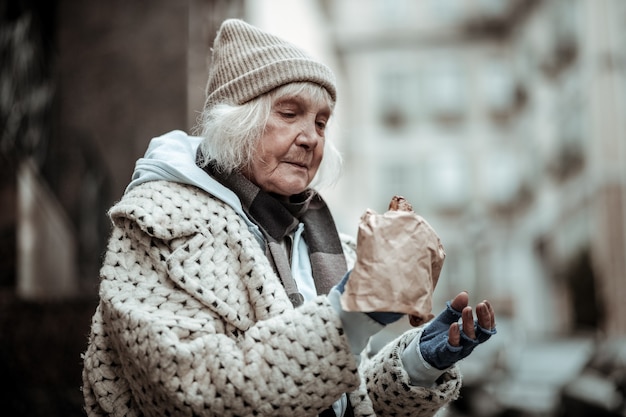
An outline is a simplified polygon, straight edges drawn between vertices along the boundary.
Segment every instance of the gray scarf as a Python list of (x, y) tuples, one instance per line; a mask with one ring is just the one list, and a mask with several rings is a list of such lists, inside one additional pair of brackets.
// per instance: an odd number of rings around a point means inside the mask
[(203, 169), (210, 175), (235, 193), (239, 198), (246, 213), (261, 229), (267, 242), (266, 254), (280, 278), (293, 305), (297, 306), (303, 303), (303, 296), (299, 293), (291, 272), (289, 257), (282, 244), (289, 235), (293, 232), (300, 222), (304, 223), (304, 238), (308, 246), (312, 271), (317, 293), (326, 294), (343, 276), (347, 270), (347, 266), (338, 232), (329, 209), (320, 195), (311, 188), (300, 194), (292, 196), (285, 202), (281, 196), (266, 193), (239, 173), (224, 175), (210, 163)]

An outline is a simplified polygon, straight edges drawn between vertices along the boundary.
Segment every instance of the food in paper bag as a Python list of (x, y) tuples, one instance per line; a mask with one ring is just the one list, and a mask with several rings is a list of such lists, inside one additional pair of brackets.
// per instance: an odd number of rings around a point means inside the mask
[(408, 313), (412, 325), (417, 326), (432, 319), (432, 296), (442, 268), (445, 257), (445, 251), (437, 234), (427, 222), (413, 211), (410, 203), (400, 196), (394, 196), (389, 205), (389, 210), (382, 215), (368, 209), (361, 218), (357, 238), (357, 260), (341, 298), (342, 307), (347, 311), (380, 312)]

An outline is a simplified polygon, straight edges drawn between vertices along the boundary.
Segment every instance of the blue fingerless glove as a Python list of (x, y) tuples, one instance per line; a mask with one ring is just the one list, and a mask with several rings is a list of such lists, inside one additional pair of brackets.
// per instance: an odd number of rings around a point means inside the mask
[[(377, 322), (383, 325), (387, 325), (392, 323), (402, 318), (404, 315), (403, 313), (385, 312), (367, 312), (366, 314), (371, 318)], [(351, 271), (348, 271), (337, 285), (336, 287), (341, 294), (343, 294), (345, 287), (350, 275)]]
[(460, 360), (470, 355), (474, 348), (489, 339), (492, 335), (496, 334), (496, 329), (485, 329), (480, 326), (476, 320), (474, 324), (476, 339), (472, 339), (464, 333), (461, 325), (461, 336), (459, 346), (452, 346), (448, 341), (448, 332), (451, 324), (459, 321), (462, 316), (461, 312), (457, 311), (451, 307), (451, 302), (448, 300), (446, 309), (439, 314), (431, 323), (426, 326), (419, 342), (420, 351), (424, 359), (431, 365), (440, 370), (446, 369), (450, 367)]

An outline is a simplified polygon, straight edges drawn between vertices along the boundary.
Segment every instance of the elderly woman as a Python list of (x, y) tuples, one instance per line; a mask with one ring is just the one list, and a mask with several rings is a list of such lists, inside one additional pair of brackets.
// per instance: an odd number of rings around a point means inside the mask
[(237, 19), (225, 20), (215, 40), (200, 134), (196, 138), (177, 130), (152, 140), (144, 158), (138, 159), (133, 177), (122, 199), (109, 210), (113, 228), (101, 272), (100, 301), (93, 318), (88, 348), (84, 356), (83, 386), (87, 415), (176, 416), (431, 416), (458, 395), (462, 379), (455, 364), (496, 331), (494, 313), (487, 301), (476, 305), (476, 321), (466, 293), (460, 293), (436, 319), (423, 328), (411, 329), (371, 358), (360, 358), (368, 338), (402, 315), (391, 313), (344, 312), (339, 299), (356, 256), (354, 242), (337, 232), (328, 207), (310, 184), (334, 179), (341, 159), (324, 133), (337, 99), (333, 72), (291, 44)]

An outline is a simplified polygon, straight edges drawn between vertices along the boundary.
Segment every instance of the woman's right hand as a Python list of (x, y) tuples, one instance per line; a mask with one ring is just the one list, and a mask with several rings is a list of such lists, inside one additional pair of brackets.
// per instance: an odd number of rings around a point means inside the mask
[[(377, 322), (383, 325), (390, 324), (400, 319), (405, 315), (404, 313), (386, 312), (365, 312), (368, 316)], [(349, 279), (351, 271), (348, 271), (337, 285), (336, 287), (341, 294), (343, 294), (346, 284)]]

